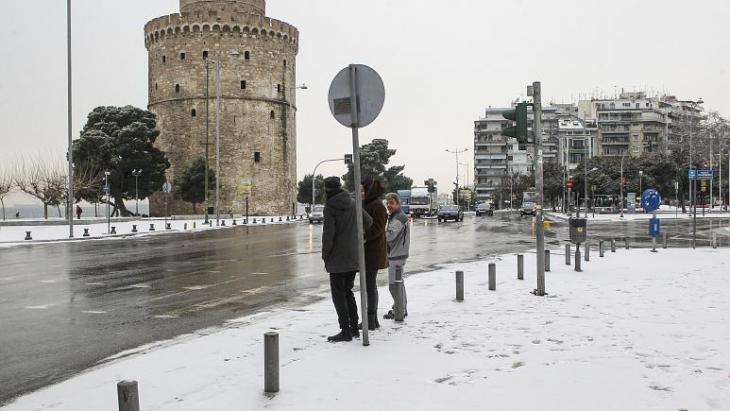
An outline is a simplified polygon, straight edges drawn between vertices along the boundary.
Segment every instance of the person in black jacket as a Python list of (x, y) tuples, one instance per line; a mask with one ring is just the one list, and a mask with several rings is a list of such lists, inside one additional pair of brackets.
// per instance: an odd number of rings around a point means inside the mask
[[(352, 341), (352, 337), (359, 337), (358, 325), (359, 319), (356, 300), (352, 291), (356, 274), (359, 270), (358, 248), (362, 243), (363, 239), (357, 236), (356, 205), (350, 194), (342, 189), (340, 177), (330, 177), (325, 180), (326, 201), (324, 213), (324, 219), (322, 241), (322, 257), (324, 261), (326, 270), (330, 275), (331, 294), (336, 311), (341, 332), (327, 339), (332, 342)], [(363, 211), (363, 220), (364, 228), (369, 228), (373, 221), (368, 214)]]

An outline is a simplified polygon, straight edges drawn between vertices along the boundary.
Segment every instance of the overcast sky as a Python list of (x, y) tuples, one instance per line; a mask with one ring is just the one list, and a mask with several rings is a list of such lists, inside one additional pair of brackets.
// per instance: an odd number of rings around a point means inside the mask
[[(406, 174), (419, 183), (434, 176), (445, 189), (455, 179), (455, 160), (444, 149), (473, 148), (473, 123), (488, 106), (503, 106), (524, 93), (526, 84), (541, 80), (546, 102), (571, 102), (582, 96), (611, 95), (622, 88), (672, 93), (683, 99), (704, 98), (706, 107), (730, 116), (730, 32), (730, 3), (726, 0), (700, 0), (693, 2), (674, 0), (553, 0), (549, 1), (503, 0), (268, 0), (268, 16), (296, 25), (302, 34), (297, 79), (310, 87), (298, 94), (298, 167), (300, 180), (319, 160), (338, 157), (351, 150), (350, 133), (330, 117), (326, 97), (331, 78), (349, 62), (368, 64), (380, 72), (386, 84), (386, 105), (380, 118), (360, 134), (363, 141), (386, 137), (398, 152), (394, 163), (406, 165)], [(0, 140), (0, 166), (4, 167), (19, 155), (41, 153), (64, 158), (66, 138), (65, 0), (0, 1)], [(131, 105), (147, 107), (147, 60), (142, 28), (149, 19), (179, 11), (178, 0), (74, 0), (74, 131), (77, 136), (89, 111), (100, 105)], [(321, 168), (324, 174), (343, 175), (344, 165), (334, 164)]]

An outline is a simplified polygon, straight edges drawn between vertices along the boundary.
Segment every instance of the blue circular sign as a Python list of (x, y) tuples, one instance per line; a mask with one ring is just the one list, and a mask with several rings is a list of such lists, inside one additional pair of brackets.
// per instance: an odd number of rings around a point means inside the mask
[(651, 212), (655, 211), (659, 209), (661, 204), (661, 197), (658, 191), (651, 188), (646, 190), (642, 194), (641, 198), (641, 202), (643, 209), (647, 212)]

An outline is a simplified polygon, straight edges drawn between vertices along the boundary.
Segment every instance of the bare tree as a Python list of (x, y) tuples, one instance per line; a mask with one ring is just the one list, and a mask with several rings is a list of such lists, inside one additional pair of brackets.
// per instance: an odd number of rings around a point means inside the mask
[(44, 207), (44, 218), (48, 219), (48, 206), (58, 207), (60, 218), (60, 206), (66, 197), (67, 193), (67, 177), (62, 163), (57, 160), (50, 160), (46, 159), (41, 156), (37, 156), (32, 158), (23, 158), (16, 162), (13, 181), (18, 189), (24, 193), (41, 201)]
[(6, 221), (6, 211), (4, 201), (5, 197), (12, 191), (14, 185), (12, 176), (9, 170), (5, 169), (0, 169), (0, 203), (2, 206), (2, 219)]

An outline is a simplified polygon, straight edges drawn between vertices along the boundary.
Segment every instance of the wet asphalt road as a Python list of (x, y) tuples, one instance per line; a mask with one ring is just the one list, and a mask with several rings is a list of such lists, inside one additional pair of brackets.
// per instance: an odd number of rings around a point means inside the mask
[[(117, 353), (143, 345), (209, 327), (277, 305), (301, 305), (327, 295), (328, 280), (320, 258), (321, 226), (298, 224), (264, 227), (241, 227), (224, 231), (156, 236), (118, 241), (96, 241), (26, 246), (0, 250), (0, 405), (21, 394), (65, 379)], [(487, 256), (524, 251), (534, 246), (528, 218), (499, 214), (491, 218), (467, 216), (465, 222), (438, 224), (432, 221), (419, 221), (414, 224), (410, 271), (425, 271), (442, 265)], [(589, 231), (608, 237), (633, 237), (636, 243), (647, 234), (646, 221), (589, 225)], [(557, 246), (567, 238), (567, 222), (556, 222), (547, 233), (549, 245)], [(686, 239), (687, 223), (667, 222), (663, 228)], [(710, 225), (728, 224), (724, 221), (700, 222), (699, 234), (707, 239)], [(686, 246), (686, 240), (677, 239), (673, 244)]]

